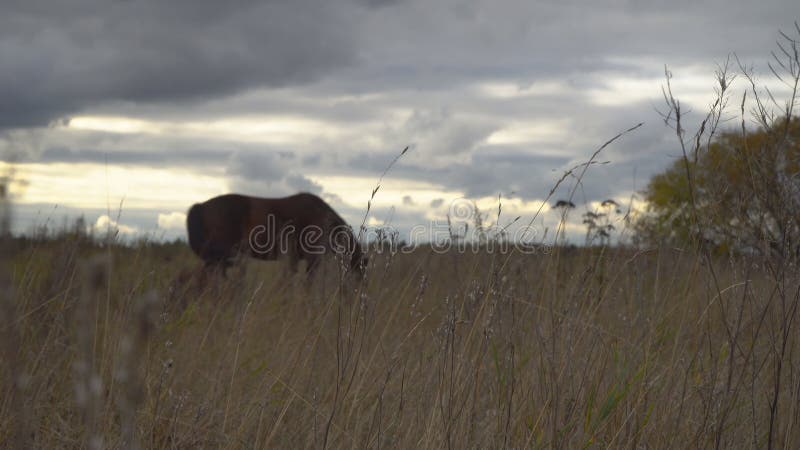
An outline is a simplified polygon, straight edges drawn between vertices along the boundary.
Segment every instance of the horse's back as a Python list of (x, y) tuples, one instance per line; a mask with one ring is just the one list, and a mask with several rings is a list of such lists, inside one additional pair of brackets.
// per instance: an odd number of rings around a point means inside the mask
[(265, 223), (271, 215), (277, 221), (278, 225), (289, 224), (296, 226), (319, 225), (330, 220), (330, 217), (341, 220), (329, 205), (321, 198), (313, 194), (307, 193), (300, 193), (289, 196), (277, 198), (269, 198), (251, 197), (252, 203), (250, 213), (252, 223)]
[(327, 227), (332, 226), (337, 226), (345, 224), (344, 220), (338, 215), (328, 203), (318, 196), (310, 193), (303, 192), (282, 199), (287, 206), (288, 212), (300, 222), (304, 222), (307, 225), (315, 225)]
[[(321, 239), (326, 251), (331, 251), (334, 235), (338, 245), (352, 247), (356, 245), (352, 231), (331, 206), (318, 196), (308, 193), (301, 193), (281, 198), (263, 198), (232, 194), (222, 195), (192, 206), (186, 218), (190, 244), (195, 253), (208, 263), (226, 263), (238, 252), (247, 250), (242, 246), (250, 246), (250, 255), (260, 259), (276, 259), (280, 253), (292, 251), (301, 258), (308, 258), (310, 265), (316, 257), (297, 248), (303, 234), (312, 230), (323, 231), (314, 239)], [(289, 229), (293, 230), (291, 236), (293, 250), (268, 246), (269, 243), (284, 243), (279, 235)], [(252, 245), (263, 241), (265, 247), (256, 252)], [(353, 248), (356, 257), (361, 254), (357, 248)]]

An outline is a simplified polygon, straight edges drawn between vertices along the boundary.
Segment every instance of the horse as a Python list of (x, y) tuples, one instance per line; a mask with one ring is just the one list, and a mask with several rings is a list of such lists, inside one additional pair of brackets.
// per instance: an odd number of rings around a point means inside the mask
[(221, 195), (191, 206), (187, 215), (187, 227), (189, 244), (192, 249), (205, 263), (206, 268), (222, 268), (223, 275), (240, 254), (263, 260), (276, 260), (280, 256), (288, 256), (290, 270), (297, 273), (299, 260), (306, 260), (306, 273), (310, 277), (320, 263), (321, 256), (333, 253), (344, 257), (350, 272), (362, 276), (367, 260), (352, 230), (340, 216), (322, 199), (312, 193), (299, 193), (288, 197), (278, 198), (264, 198), (234, 194)]

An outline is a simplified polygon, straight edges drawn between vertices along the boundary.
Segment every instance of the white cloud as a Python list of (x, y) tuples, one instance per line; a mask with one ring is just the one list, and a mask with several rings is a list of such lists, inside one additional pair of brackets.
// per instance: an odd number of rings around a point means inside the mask
[(186, 214), (179, 212), (172, 212), (167, 214), (163, 213), (158, 213), (158, 227), (164, 229), (184, 229), (186, 222)]
[(486, 143), (494, 145), (521, 144), (544, 143), (556, 141), (563, 139), (567, 136), (569, 130), (570, 122), (568, 119), (540, 119), (542, 120), (522, 121), (514, 121), (489, 135)]
[(118, 223), (116, 220), (112, 219), (107, 215), (101, 215), (92, 227), (94, 233), (103, 234), (110, 232), (112, 235), (117, 233), (125, 235), (133, 235), (139, 232), (139, 228)]

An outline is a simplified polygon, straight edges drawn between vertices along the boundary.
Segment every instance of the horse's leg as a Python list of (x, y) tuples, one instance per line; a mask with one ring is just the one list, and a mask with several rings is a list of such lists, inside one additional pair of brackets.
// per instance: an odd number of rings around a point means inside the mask
[[(235, 274), (235, 278), (241, 280), (245, 277), (247, 268), (246, 259), (250, 258), (252, 254), (240, 248), (234, 253), (233, 257), (225, 261), (225, 269), (232, 267), (236, 270)], [(227, 276), (224, 277), (227, 279)]]
[(215, 264), (214, 265), (212, 269), (212, 272), (219, 272), (224, 280), (228, 279), (227, 275), (227, 271), (228, 267), (230, 267), (231, 264), (227, 261), (222, 261)]
[(202, 278), (207, 280), (213, 277), (220, 272), (224, 275), (224, 264), (219, 261), (215, 260), (207, 260), (202, 270)]

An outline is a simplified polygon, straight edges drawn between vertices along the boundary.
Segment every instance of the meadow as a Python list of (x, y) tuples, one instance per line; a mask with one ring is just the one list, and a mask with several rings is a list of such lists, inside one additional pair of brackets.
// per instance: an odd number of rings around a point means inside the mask
[(4, 448), (739, 448), (797, 448), (800, 443), (800, 348), (796, 322), (800, 285), (796, 266), (786, 261), (749, 256), (717, 255), (666, 247), (555, 247), (530, 254), (490, 252), (436, 252), (424, 245), (408, 253), (372, 252), (365, 280), (353, 282), (331, 258), (313, 280), (287, 272), (285, 262), (246, 261), (223, 276), (199, 276), (201, 264), (185, 243), (106, 244), (77, 235), (42, 239), (5, 239), (1, 287), (0, 445)]

